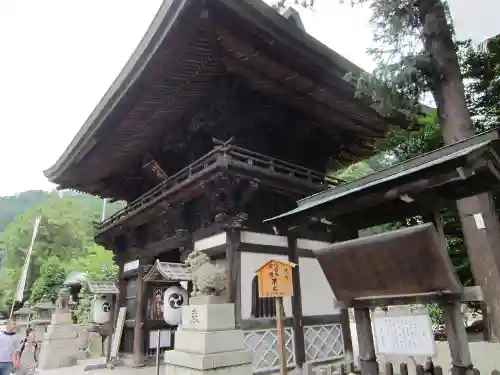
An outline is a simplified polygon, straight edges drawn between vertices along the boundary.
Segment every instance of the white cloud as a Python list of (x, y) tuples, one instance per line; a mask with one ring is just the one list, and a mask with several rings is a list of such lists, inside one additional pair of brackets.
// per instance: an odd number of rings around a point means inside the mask
[[(64, 150), (121, 69), (143, 35), (162, 0), (139, 1), (135, 0), (44, 0), (0, 1), (0, 43), (3, 49), (0, 64), (0, 196), (30, 189), (47, 189), (52, 188), (41, 171), (53, 164)], [(306, 28), (315, 37), (364, 69), (372, 70), (374, 64), (364, 52), (371, 42), (371, 29), (368, 22), (369, 10), (340, 5), (335, 0), (316, 0), (316, 10), (302, 12)], [(478, 0), (474, 1), (450, 0), (459, 38), (471, 36), (478, 42), (499, 32), (495, 16), (500, 14), (500, 0)]]

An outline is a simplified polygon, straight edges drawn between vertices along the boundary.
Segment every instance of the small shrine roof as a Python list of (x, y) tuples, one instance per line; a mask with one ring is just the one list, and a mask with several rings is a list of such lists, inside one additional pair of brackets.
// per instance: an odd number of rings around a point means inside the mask
[(115, 283), (111, 281), (89, 281), (88, 284), (90, 292), (94, 294), (111, 295), (115, 295), (119, 292), (117, 287)]
[(410, 216), (428, 213), (440, 208), (447, 202), (456, 200), (491, 190), (494, 184), (499, 184), (500, 164), (497, 153), (500, 149), (499, 128), (495, 129), (411, 159), (345, 184), (337, 186), (298, 201), (298, 207), (275, 217), (265, 220), (265, 222), (278, 222), (296, 225), (323, 218), (332, 223), (354, 223), (361, 229)]
[(144, 277), (144, 281), (149, 282), (159, 282), (182, 281), (191, 281), (192, 279), (191, 273), (186, 265), (181, 263), (159, 262), (161, 261), (157, 260), (154, 265)]

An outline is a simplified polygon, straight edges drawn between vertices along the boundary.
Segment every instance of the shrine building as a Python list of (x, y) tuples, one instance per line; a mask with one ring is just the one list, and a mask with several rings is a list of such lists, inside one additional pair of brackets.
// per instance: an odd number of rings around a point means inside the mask
[(127, 307), (120, 352), (132, 355), (138, 366), (153, 352), (151, 330), (175, 330), (157, 312), (158, 285), (144, 282), (144, 277), (157, 262), (181, 263), (192, 250), (205, 251), (215, 262), (226, 265), (228, 274), (227, 299), (235, 304), (237, 326), (245, 331), (246, 348), (254, 352), (254, 372), (277, 371), (275, 308), (272, 298), (259, 299), (256, 270), (269, 259), (282, 259), (298, 264), (293, 269), (293, 296), (284, 299), (288, 365), (301, 367), (305, 362), (339, 361), (350, 354), (351, 348), (347, 313), (334, 307), (335, 297), (312, 251), (349, 237), (350, 227), (339, 225), (333, 228), (320, 222), (295, 232), (284, 232), (264, 220), (296, 207), (296, 201), (342, 183), (328, 176), (328, 172), (372, 155), (374, 142), (383, 136), (392, 120), (382, 119), (365, 98), (355, 98), (355, 87), (343, 79), (345, 74), (362, 72), (359, 68), (306, 33), (295, 11), (282, 15), (261, 0), (165, 0), (142, 40), (121, 72), (60, 158), (44, 174), (62, 189), (71, 189), (128, 204), (121, 210), (98, 225), (95, 241), (113, 252), (119, 268), (119, 305)]

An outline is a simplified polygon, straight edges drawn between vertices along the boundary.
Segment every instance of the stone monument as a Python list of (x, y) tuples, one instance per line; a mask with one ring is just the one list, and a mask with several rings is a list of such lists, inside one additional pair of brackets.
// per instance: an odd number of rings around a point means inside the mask
[(252, 353), (244, 349), (244, 331), (235, 328), (235, 317), (234, 304), (227, 302), (227, 297), (220, 295), (226, 290), (226, 270), (222, 267), (213, 265), (207, 255), (201, 252), (193, 252), (186, 258), (186, 263), (191, 271), (193, 283), (193, 294), (190, 300), (190, 304), (182, 307), (182, 323), (175, 334), (175, 350), (165, 352), (164, 359), (166, 366), (166, 375), (190, 375), (207, 373), (214, 374), (237, 375), (252, 374)]
[(66, 288), (62, 288), (59, 293), (56, 305), (56, 309), (51, 318), (51, 322), (46, 331), (43, 338), (42, 346), (39, 358), (39, 368), (42, 370), (59, 368), (69, 366), (76, 365), (79, 354), (79, 344), (77, 331), (73, 324), (69, 307), (69, 299), (70, 293)]

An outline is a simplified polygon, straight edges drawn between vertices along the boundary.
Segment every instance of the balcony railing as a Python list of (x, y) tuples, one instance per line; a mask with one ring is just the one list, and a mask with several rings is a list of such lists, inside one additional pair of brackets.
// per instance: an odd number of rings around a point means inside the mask
[(105, 220), (97, 226), (100, 233), (120, 222), (126, 217), (145, 209), (193, 177), (201, 174), (215, 168), (225, 161), (236, 164), (245, 164), (271, 173), (277, 176), (285, 176), (293, 178), (305, 183), (325, 188), (331, 185), (338, 185), (343, 182), (338, 179), (326, 176), (318, 172), (284, 161), (247, 150), (243, 148), (232, 145), (223, 144), (217, 146), (211, 151), (205, 155), (168, 178)]

